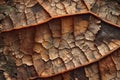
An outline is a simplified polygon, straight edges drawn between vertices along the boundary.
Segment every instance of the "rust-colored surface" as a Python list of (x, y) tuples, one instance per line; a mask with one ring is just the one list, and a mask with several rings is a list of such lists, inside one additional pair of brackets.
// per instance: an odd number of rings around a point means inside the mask
[[(119, 58), (120, 50), (119, 52), (120, 44), (120, 11), (119, 13), (120, 8), (119, 1), (115, 0), (111, 1), (107, 0), (53, 0), (18, 0), (20, 1), (14, 0), (6, 1), (2, 0), (0, 3), (0, 27), (1, 31), (0, 36), (0, 63), (1, 61), (0, 68), (0, 79), (4, 80), (5, 78), (9, 80), (9, 79), (14, 80), (32, 80), (30, 79), (41, 80), (43, 78), (51, 77), (48, 79), (55, 80), (100, 80), (120, 80), (119, 74), (120, 76), (119, 70), (120, 66), (119, 65)], [(41, 79), (36, 79), (40, 77)]]

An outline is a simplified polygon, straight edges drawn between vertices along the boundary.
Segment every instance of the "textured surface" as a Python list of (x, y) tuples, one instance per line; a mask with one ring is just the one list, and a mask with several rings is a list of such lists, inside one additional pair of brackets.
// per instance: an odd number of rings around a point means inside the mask
[(98, 15), (100, 17), (106, 20), (111, 22), (112, 23), (116, 24), (120, 26), (120, 4), (116, 1), (118, 0), (97, 0), (93, 7), (92, 9), (91, 7), (91, 11), (92, 11)]
[[(110, 24), (114, 25), (118, 27), (120, 26), (120, 8), (119, 1), (117, 0), (24, 0), (18, 0), (20, 1), (14, 0), (9, 0), (11, 1), (5, 0), (1, 0), (0, 3), (0, 30), (3, 31), (8, 31), (16, 29), (24, 28), (26, 27), (35, 26), (39, 24), (46, 23), (46, 22), (51, 20), (52, 19), (66, 16), (70, 16), (78, 14), (88, 14), (88, 13), (92, 15), (96, 16), (102, 20)], [(111, 5), (112, 4), (114, 5)]]
[(47, 19), (51, 17), (49, 15), (36, 0), (12, 0), (8, 1), (10, 0), (5, 0), (3, 4), (1, 2), (0, 9), (0, 26), (1, 30), (8, 30), (16, 28), (21, 28), (34, 25), (40, 23), (44, 22)]
[(45, 9), (48, 11), (51, 16), (58, 16), (68, 14), (74, 14), (82, 12), (87, 11), (87, 9), (82, 0), (38, 0), (38, 1), (44, 8)]
[[(4, 45), (8, 45), (2, 47), (3, 49), (3, 54), (8, 55), (10, 55), (15, 62), (16, 66), (20, 66), (24, 65), (29, 66), (34, 66), (36, 73), (39, 77), (47, 77), (62, 73), (67, 71), (72, 70), (78, 67), (84, 66), (97, 61), (102, 58), (103, 58), (120, 47), (120, 39), (119, 35), (120, 33), (120, 29), (112, 26), (99, 20), (93, 16), (89, 15), (79, 15), (68, 17), (54, 19), (44, 24), (38, 25), (38, 26), (25, 29), (22, 29), (9, 32), (1, 33), (1, 40), (3, 40)], [(87, 67), (85, 70), (87, 71)], [(103, 64), (99, 65), (102, 66), (102, 65)], [(18, 73), (20, 73), (19, 70)]]
[[(120, 53), (119, 49), (120, 45), (120, 18), (119, 20), (120, 15), (119, 8), (120, 10), (119, 1), (117, 0), (60, 0), (4, 0), (0, 0), (0, 31), (1, 29), (0, 38), (0, 80), (34, 80), (42, 80), (42, 78), (43, 77), (52, 77), (47, 79), (43, 79), (44, 80), (119, 80), (120, 76), (119, 67), (120, 69), (119, 61), (119, 57)], [(30, 28), (24, 28), (28, 26)]]

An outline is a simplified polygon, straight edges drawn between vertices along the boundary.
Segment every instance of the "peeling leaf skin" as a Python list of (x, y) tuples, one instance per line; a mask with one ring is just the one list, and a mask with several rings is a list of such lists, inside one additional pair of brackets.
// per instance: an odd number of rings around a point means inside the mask
[[(55, 79), (59, 78), (59, 80), (119, 80), (120, 78), (119, 74), (120, 75), (119, 69), (120, 71), (119, 59), (120, 61), (120, 55), (119, 57), (120, 53), (120, 50), (118, 49), (117, 51), (113, 52), (114, 53), (106, 57), (98, 62), (88, 65), (84, 67), (79, 68), (72, 71), (70, 71), (66, 73), (64, 73), (60, 75), (53, 77), (49, 78), (49, 79), (53, 80), (57, 80)], [(48, 80), (48, 79), (47, 77), (46, 79), (42, 79), (44, 80)], [(43, 78), (38, 78), (41, 79)], [(64, 79), (61, 79), (62, 78)]]
[[(11, 0), (1, 0), (0, 5), (0, 27), (1, 31), (10, 31), (15, 29), (19, 29), (32, 26), (35, 26), (39, 24), (45, 23), (50, 20), (58, 17), (62, 17), (67, 16), (79, 14), (88, 14), (94, 15), (104, 20), (108, 23), (117, 26), (119, 26), (120, 22), (119, 12), (120, 10), (119, 2), (116, 0), (107, 0), (103, 1), (95, 0), (56, 0), (24, 0), (26, 1), (21, 0), (17, 1)], [(112, 2), (114, 4), (113, 7), (111, 6)], [(110, 15), (105, 15), (108, 14)], [(105, 4), (107, 5), (104, 5)]]
[[(1, 19), (0, 23), (3, 27), (2, 26), (2, 31), (8, 31), (10, 30), (23, 28), (32, 26), (40, 24), (45, 22), (51, 19), (56, 16), (56, 17), (60, 16), (58, 17), (66, 15), (79, 13), (87, 11), (87, 9), (83, 2), (80, 0), (70, 1), (72, 0), (64, 1), (66, 0), (60, 1), (61, 0), (56, 1), (52, 0), (54, 1), (48, 0), (24, 0), (26, 1), (21, 0), (17, 1), (12, 0), (8, 1), (9, 0), (5, 1), (3, 0), (1, 1), (0, 10), (0, 21)], [(10, 27), (8, 26), (9, 24), (10, 26)]]
[(120, 26), (120, 9), (119, 0), (100, 0), (102, 1), (98, 0), (97, 0), (93, 7), (91, 9), (92, 13), (93, 12), (103, 19), (104, 19), (112, 23)]
[[(29, 78), (38, 76), (41, 77), (48, 77), (62, 73), (71, 70), (75, 69), (79, 67), (81, 68), (82, 66), (87, 67), (84, 65), (88, 65), (94, 62), (99, 61), (99, 59), (103, 58), (108, 55), (112, 53), (115, 50), (119, 48), (120, 44), (120, 38), (118, 37), (120, 30), (119, 28), (115, 27), (103, 22), (102, 20), (100, 24), (96, 23), (99, 21), (96, 17), (88, 15), (84, 14), (86, 15), (80, 15), (68, 17), (60, 18), (58, 18), (44, 24), (38, 25), (39, 26), (24, 29), (16, 30), (14, 31), (1, 33), (1, 41), (3, 41), (4, 46), (1, 46), (2, 51), (4, 55), (10, 55), (14, 63), (17, 70), (16, 73), (18, 74), (17, 78), (20, 78), (21, 75), (24, 75), (24, 80)], [(85, 68), (85, 76), (91, 79), (99, 79), (98, 68), (96, 64), (95, 66), (91, 67)], [(29, 74), (28, 74), (27, 70), (29, 71), (30, 68), (34, 71)], [(96, 68), (95, 72), (92, 68)], [(92, 76), (95, 75), (95, 77)], [(54, 21), (59, 21), (57, 22)], [(81, 24), (84, 23), (83, 25)]]
[(81, 1), (83, 0), (56, 0), (58, 1), (54, 0), (38, 0), (38, 1), (41, 5), (41, 7), (42, 5), (44, 9), (49, 12), (49, 13), (52, 17), (57, 16), (59, 16), (71, 14), (79, 13), (87, 11), (87, 9), (83, 2)]
[[(12, 29), (17, 28), (22, 28), (33, 25), (40, 23), (49, 18), (50, 18), (49, 14), (46, 12), (36, 0), (24, 0), (26, 1), (21, 0), (17, 1), (18, 0), (6, 0), (8, 1), (4, 1), (3, 4), (0, 5), (0, 23), (3, 27), (2, 28), (3, 31)], [(7, 24), (9, 24), (10, 27), (9, 28)], [(9, 22), (8, 20), (9, 18)]]
[(90, 11), (92, 7), (93, 7), (97, 0), (83, 0), (87, 6)]
[[(56, 80), (120, 80), (120, 69), (119, 58), (120, 50), (119, 52), (120, 44), (120, 35), (119, 37), (120, 31), (119, 26), (120, 22), (119, 11), (120, 8), (118, 0), (111, 1), (113, 0), (55, 0), (0, 0), (0, 31), (1, 29), (0, 38), (0, 80)], [(52, 77), (48, 79), (43, 79), (43, 77)], [(28, 26), (30, 28), (24, 28)], [(17, 28), (19, 30), (13, 30)], [(37, 77), (42, 77), (39, 79)], [(110, 5), (113, 4), (113, 6)], [(118, 27), (115, 26), (118, 25)]]

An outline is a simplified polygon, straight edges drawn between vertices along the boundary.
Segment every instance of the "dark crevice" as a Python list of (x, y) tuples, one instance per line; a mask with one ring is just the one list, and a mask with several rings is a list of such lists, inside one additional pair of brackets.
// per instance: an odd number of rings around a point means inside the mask
[(4, 71), (0, 70), (0, 80), (6, 80), (3, 74)]
[(41, 7), (43, 6), (39, 5), (39, 3), (35, 4), (32, 8), (31, 6), (31, 10), (35, 13), (39, 12), (44, 9)]
[(120, 40), (120, 29), (116, 27), (114, 27), (110, 25), (103, 22), (101, 22), (101, 28), (97, 35), (96, 36), (95, 42), (98, 44), (100, 44), (104, 41), (110, 42), (112, 40)]
[(71, 75), (71, 80), (77, 80), (75, 79), (80, 80), (88, 80), (88, 78), (86, 76), (85, 72), (84, 67), (82, 67), (80, 68), (75, 70), (71, 72), (70, 77)]

